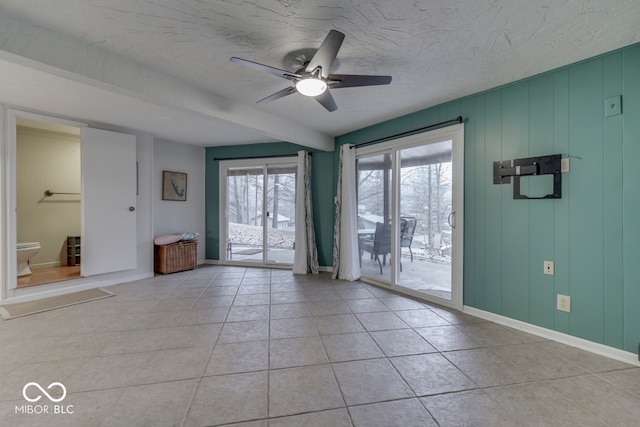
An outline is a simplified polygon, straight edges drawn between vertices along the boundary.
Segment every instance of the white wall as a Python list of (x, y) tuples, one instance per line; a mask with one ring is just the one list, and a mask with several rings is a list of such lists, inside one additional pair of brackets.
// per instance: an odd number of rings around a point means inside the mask
[[(17, 161), (16, 176), (16, 188), (17, 242), (40, 242), (41, 249), (30, 261), (31, 267), (67, 265), (66, 248), (67, 236), (80, 236), (81, 226), (81, 199), (79, 194), (81, 189), (80, 136), (40, 129), (18, 126), (17, 131), (16, 157)], [(47, 189), (56, 192), (73, 192), (79, 195), (55, 195), (48, 198), (43, 194)]]
[[(154, 236), (188, 231), (199, 233), (198, 246), (198, 263), (203, 263), (205, 259), (205, 148), (158, 139), (155, 139), (153, 153), (153, 232)], [(162, 175), (164, 170), (187, 173), (187, 192), (186, 201), (172, 201), (162, 200)]]

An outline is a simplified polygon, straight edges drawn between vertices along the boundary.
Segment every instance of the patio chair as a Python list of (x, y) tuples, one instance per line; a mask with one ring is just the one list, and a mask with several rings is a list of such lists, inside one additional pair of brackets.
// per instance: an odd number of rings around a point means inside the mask
[(401, 248), (406, 246), (409, 250), (412, 263), (413, 261), (413, 255), (411, 247), (414, 235), (417, 222), (416, 217), (401, 217), (400, 243)]
[[(380, 274), (382, 274), (382, 265), (386, 263), (386, 257), (391, 251), (391, 228), (390, 224), (385, 224), (378, 222), (376, 224), (376, 228), (373, 240), (369, 239), (362, 239), (360, 243), (360, 251), (368, 251), (377, 260), (380, 268)], [(380, 261), (380, 256), (383, 256), (383, 262)]]

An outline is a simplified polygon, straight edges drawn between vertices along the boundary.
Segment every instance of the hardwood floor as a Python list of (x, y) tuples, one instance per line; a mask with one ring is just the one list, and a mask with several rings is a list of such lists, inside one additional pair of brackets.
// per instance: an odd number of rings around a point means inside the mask
[(39, 285), (73, 279), (81, 277), (80, 272), (80, 266), (60, 266), (58, 267), (32, 268), (32, 274), (24, 276), (18, 277), (17, 288), (22, 288)]

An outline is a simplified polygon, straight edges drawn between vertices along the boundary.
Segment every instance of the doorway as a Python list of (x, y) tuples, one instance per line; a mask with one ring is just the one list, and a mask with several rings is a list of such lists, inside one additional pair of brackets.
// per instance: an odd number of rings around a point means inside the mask
[[(7, 139), (1, 142), (8, 156), (3, 157), (3, 165), (6, 169), (6, 186), (3, 180), (3, 231), (2, 235), (3, 263), (7, 267), (2, 270), (2, 299), (17, 298), (42, 292), (62, 290), (66, 285), (58, 282), (71, 281), (70, 286), (85, 286), (93, 283), (83, 278), (100, 274), (133, 269), (137, 267), (136, 208), (136, 136), (92, 128), (82, 123), (16, 110), (6, 110)], [(29, 165), (30, 158), (51, 147), (45, 147), (55, 132), (73, 140), (73, 162), (68, 156), (59, 158), (50, 153), (37, 165)], [(20, 127), (29, 128), (31, 133), (46, 133), (43, 144), (34, 150), (18, 155)], [(49, 209), (55, 205), (62, 205), (74, 212), (49, 212), (32, 223), (28, 222), (34, 206)], [(18, 205), (19, 193), (28, 190), (35, 193), (35, 199), (25, 205)], [(41, 253), (53, 252), (52, 259), (39, 266), (36, 256)], [(74, 270), (49, 274), (45, 269), (56, 269), (73, 264)], [(43, 287), (42, 291), (31, 291), (31, 285), (57, 283), (54, 287)], [(72, 226), (60, 226), (66, 215), (73, 217)], [(43, 169), (53, 169), (42, 179), (33, 179)], [(29, 262), (26, 261), (21, 249), (29, 249)], [(28, 275), (34, 279), (26, 281), (19, 278)], [(28, 165), (23, 168), (19, 165), (25, 158)], [(27, 185), (25, 190), (18, 181)], [(51, 232), (59, 232), (51, 237)]]
[(239, 161), (221, 161), (221, 193), (224, 201), (221, 205), (224, 220), (222, 224), (221, 239), (223, 259), (226, 264), (284, 266), (291, 266), (294, 260), (295, 240), (295, 213), (296, 191), (297, 157), (276, 159), (250, 159)]
[(463, 160), (463, 124), (359, 149), (357, 153), (358, 231), (362, 275), (365, 280), (386, 285), (398, 291), (457, 308), (462, 307), (462, 266)]
[(18, 267), (17, 288), (21, 288), (80, 278), (81, 188), (81, 131), (79, 127), (60, 124), (23, 117), (16, 118), (16, 227)]

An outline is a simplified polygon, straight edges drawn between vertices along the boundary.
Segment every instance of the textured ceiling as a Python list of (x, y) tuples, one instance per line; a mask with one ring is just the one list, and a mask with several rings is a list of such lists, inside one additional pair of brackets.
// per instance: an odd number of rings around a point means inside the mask
[[(84, 120), (103, 122), (151, 132), (163, 138), (205, 146), (283, 140), (330, 150), (333, 136), (566, 65), (640, 41), (640, 2), (636, 0), (452, 0), (337, 1), (266, 0), (246, 1), (196, 0), (0, 0), (0, 68), (2, 76), (0, 101)], [(296, 53), (314, 51), (332, 28), (347, 35), (331, 72), (347, 74), (382, 74), (394, 76), (391, 85), (333, 90), (339, 110), (329, 113), (313, 100), (296, 94), (264, 105), (254, 102), (290, 85), (285, 80), (231, 63), (228, 58), (235, 56), (280, 68), (291, 68)], [(52, 104), (52, 96), (65, 101)]]

